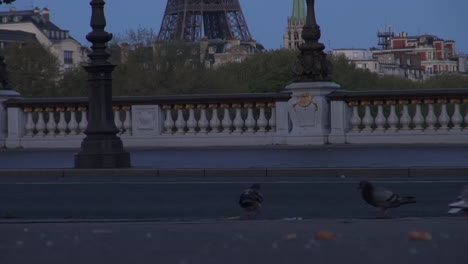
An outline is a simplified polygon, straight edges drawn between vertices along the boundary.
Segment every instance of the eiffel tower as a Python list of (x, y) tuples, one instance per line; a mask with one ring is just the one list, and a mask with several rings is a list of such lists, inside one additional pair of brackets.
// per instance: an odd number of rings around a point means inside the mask
[(167, 0), (167, 4), (164, 16), (158, 37), (158, 40), (164, 42), (177, 40), (187, 42), (197, 42), (204, 38), (209, 39), (227, 39), (236, 38), (243, 42), (251, 41), (252, 38), (240, 6), (239, 0)]

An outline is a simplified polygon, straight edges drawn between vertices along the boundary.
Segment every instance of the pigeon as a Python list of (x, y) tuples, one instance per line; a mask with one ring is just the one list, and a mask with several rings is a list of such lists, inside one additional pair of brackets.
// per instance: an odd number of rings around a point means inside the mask
[(370, 182), (366, 181), (361, 181), (359, 184), (359, 188), (361, 192), (363, 199), (369, 204), (373, 206), (378, 208), (383, 211), (384, 215), (386, 215), (389, 209), (399, 207), (406, 204), (416, 203), (416, 199), (412, 196), (401, 196), (389, 190), (385, 189), (381, 187), (374, 187)]
[(466, 186), (465, 186), (463, 190), (457, 199), (457, 200), (449, 204), (449, 208), (450, 208), (448, 212), (450, 214), (455, 214), (460, 212), (461, 211), (465, 212), (468, 216), (468, 185)]
[(239, 201), (239, 205), (244, 209), (246, 213), (249, 218), (254, 216), (256, 215), (260, 212), (262, 201), (263, 203), (263, 198), (260, 192), (260, 184), (254, 183), (256, 184), (251, 185), (251, 187), (243, 191), (243, 192), (240, 196)]

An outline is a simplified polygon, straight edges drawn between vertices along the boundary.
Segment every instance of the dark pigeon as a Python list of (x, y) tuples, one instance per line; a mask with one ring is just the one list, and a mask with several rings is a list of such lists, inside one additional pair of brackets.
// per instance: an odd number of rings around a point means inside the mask
[(262, 201), (263, 203), (263, 198), (260, 192), (260, 184), (253, 184), (251, 187), (243, 191), (243, 192), (240, 196), (239, 200), (239, 204), (245, 211), (248, 217), (251, 217), (256, 215), (260, 212)]
[(448, 212), (450, 214), (454, 214), (458, 213), (462, 211), (468, 214), (468, 186), (465, 186), (463, 190), (460, 195), (459, 195), (457, 200), (449, 204), (449, 208), (450, 208)]
[(363, 199), (369, 204), (382, 210), (385, 215), (390, 208), (396, 208), (406, 204), (416, 203), (415, 197), (411, 196), (401, 196), (389, 190), (379, 187), (373, 186), (370, 182), (366, 181), (361, 181), (359, 184), (359, 188), (361, 192)]

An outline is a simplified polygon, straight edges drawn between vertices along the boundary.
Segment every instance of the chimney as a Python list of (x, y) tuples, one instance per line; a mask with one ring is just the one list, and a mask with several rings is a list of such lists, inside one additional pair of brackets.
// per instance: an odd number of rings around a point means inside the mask
[(36, 14), (39, 14), (40, 12), (40, 8), (39, 7), (35, 7), (33, 11), (35, 15)]
[(46, 7), (44, 7), (42, 11), (42, 15), (45, 21), (49, 21), (50, 17), (50, 12), (48, 8)]
[(16, 7), (12, 6), (9, 8), (10, 13), (11, 12), (13, 12), (17, 11)]

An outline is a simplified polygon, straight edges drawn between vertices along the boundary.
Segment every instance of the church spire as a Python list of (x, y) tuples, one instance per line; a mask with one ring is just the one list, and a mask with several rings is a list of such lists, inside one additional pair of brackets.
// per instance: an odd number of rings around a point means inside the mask
[(291, 19), (297, 21), (305, 21), (306, 19), (305, 4), (304, 0), (294, 0), (293, 5), (293, 11)]

